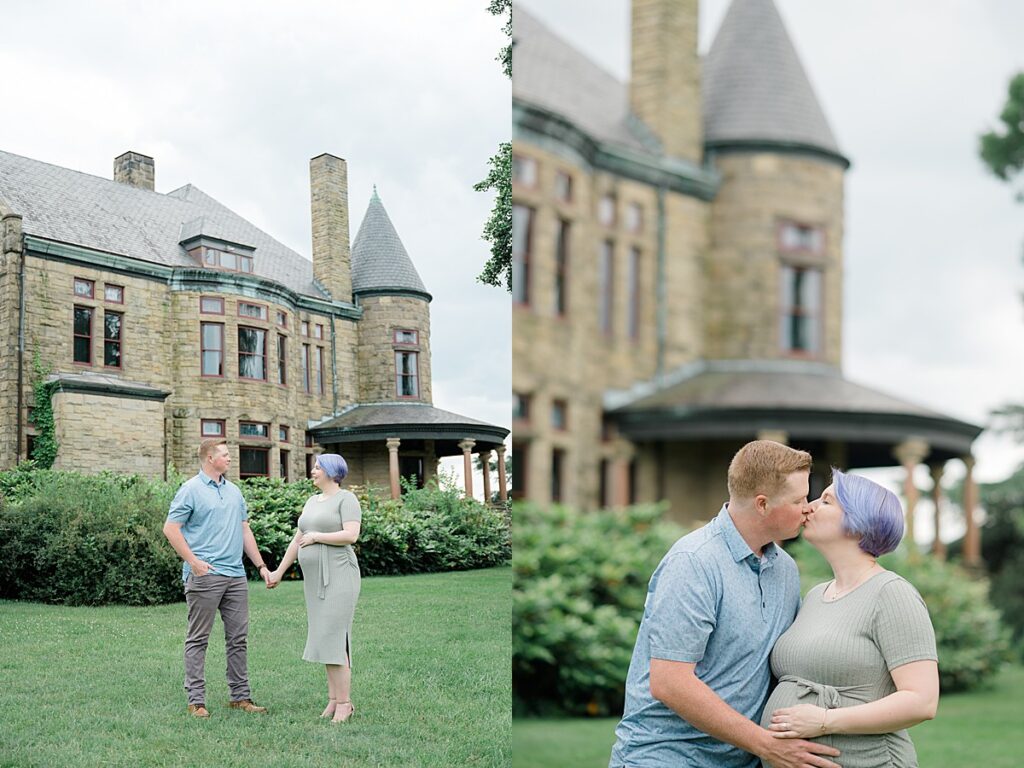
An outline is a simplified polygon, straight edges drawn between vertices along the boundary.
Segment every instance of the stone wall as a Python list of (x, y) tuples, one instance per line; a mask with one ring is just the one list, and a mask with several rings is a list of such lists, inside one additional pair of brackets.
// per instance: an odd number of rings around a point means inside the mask
[(425, 300), (406, 296), (369, 296), (359, 299), (364, 315), (358, 325), (358, 348), (356, 360), (360, 375), (359, 386), (359, 402), (394, 402), (400, 399), (397, 394), (394, 334), (396, 330), (416, 330), (418, 335), (419, 369), (419, 402), (432, 403), (429, 303)]
[[(262, 299), (215, 292), (171, 291), (163, 281), (67, 262), (29, 255), (26, 273), (26, 371), (24, 389), (25, 405), (31, 404), (32, 388), (31, 359), (37, 351), (49, 373), (106, 374), (171, 392), (156, 430), (148, 423), (138, 425), (137, 443), (151, 445), (150, 452), (162, 456), (166, 440), (168, 460), (184, 472), (196, 467), (196, 449), (201, 439), (201, 419), (223, 420), (235, 460), (230, 476), (238, 474), (238, 444), (269, 448), (269, 469), (272, 476), (280, 474), (280, 450), (289, 450), (290, 476), (294, 479), (305, 475), (305, 432), (309, 422), (318, 423), (334, 414), (334, 371), (337, 375), (338, 409), (356, 401), (359, 388), (357, 321), (334, 317), (334, 364), (332, 368), (331, 317)], [(7, 254), (0, 275), (0, 296), (15, 290), (14, 298), (0, 307), (6, 342), (0, 350), (0, 430), (13, 440), (0, 440), (0, 467), (13, 465), (16, 321), (6, 320), (16, 305), (16, 261)], [(267, 381), (242, 380), (238, 374), (238, 325), (264, 329), (267, 333)], [(200, 322), (224, 324), (224, 378), (207, 378), (200, 376)], [(73, 362), (73, 309), (75, 305), (93, 308), (92, 363), (87, 365)], [(103, 366), (103, 315), (110, 311), (123, 312), (121, 369)], [(300, 356), (303, 343), (324, 350), (324, 393), (304, 391)], [(269, 440), (258, 440), (239, 437), (239, 421), (269, 423)], [(286, 386), (277, 385), (277, 335), (286, 337)], [(84, 448), (75, 432), (68, 432), (57, 461), (65, 462)], [(239, 300), (267, 307), (267, 320), (238, 316)], [(206, 295), (223, 299), (224, 314), (200, 314), (200, 297)], [(94, 281), (94, 298), (74, 296), (74, 278)], [(104, 301), (104, 285), (109, 283), (124, 288), (124, 304)], [(429, 319), (422, 313), (425, 339), (429, 339)], [(278, 326), (276, 312), (284, 311), (287, 324)], [(288, 441), (279, 439), (281, 426), (288, 427)], [(309, 336), (302, 336), (301, 322), (309, 322)], [(315, 338), (317, 324), (323, 327), (322, 338)], [(386, 358), (393, 370), (393, 355)]]
[[(0, 468), (13, 465), (19, 452), (17, 441), (17, 401), (19, 274), (22, 243), (21, 217), (11, 214), (0, 202), (0, 287)], [(19, 454), (24, 459), (24, 447)]]
[(352, 302), (351, 258), (350, 253), (347, 176), (347, 164), (345, 160), (328, 154), (323, 154), (310, 160), (311, 203), (314, 275), (328, 290), (336, 301)]
[(702, 101), (700, 91), (700, 63), (697, 53), (698, 27), (698, 0), (632, 0), (632, 28), (630, 98), (632, 109), (661, 139), (666, 153), (700, 164), (703, 152)]
[(164, 465), (163, 443), (158, 437), (163, 433), (164, 410), (161, 401), (102, 396), (77, 392), (56, 392), (52, 398), (57, 441), (61, 445), (53, 469), (93, 474), (106, 469), (143, 474), (152, 477), (162, 476)]
[(725, 359), (743, 358), (774, 359), (784, 356), (779, 335), (781, 304), (779, 228), (786, 219), (825, 230), (824, 256), (797, 259), (787, 256), (785, 261), (823, 268), (824, 278), (821, 354), (812, 357), (839, 366), (841, 357), (843, 196), (843, 169), (834, 162), (808, 157), (762, 152), (720, 154), (714, 161), (722, 176), (722, 184), (711, 211), (713, 246), (704, 265), (707, 289), (704, 307), (706, 356)]
[[(529, 303), (513, 308), (513, 391), (530, 398), (530, 416), (514, 425), (515, 442), (529, 441), (527, 464), (515, 470), (525, 472), (529, 499), (544, 503), (550, 501), (553, 451), (563, 450), (562, 501), (590, 508), (598, 504), (600, 462), (622, 453), (602, 433), (603, 394), (609, 389), (624, 389), (656, 375), (660, 345), (665, 366), (670, 368), (698, 357), (702, 346), (700, 255), (706, 244), (707, 203), (668, 192), (664, 201), (666, 248), (663, 265), (665, 305), (664, 340), (659, 344), (658, 294), (659, 289), (658, 194), (653, 187), (602, 172), (594, 173), (571, 160), (522, 142), (514, 143), (514, 154), (536, 160), (539, 180), (534, 188), (513, 187), (513, 203), (534, 209), (530, 253)], [(562, 221), (570, 222), (567, 311), (560, 317), (555, 308), (557, 243)], [(605, 242), (613, 243), (612, 320), (607, 332), (600, 322), (601, 286), (601, 250)], [(634, 248), (640, 256), (636, 334), (631, 335), (629, 273)], [(554, 184), (559, 171), (571, 175), (573, 195), (570, 201), (558, 201)], [(605, 195), (616, 201), (614, 223), (601, 224), (596, 210)], [(568, 429), (555, 429), (551, 422), (553, 402), (566, 401)], [(639, 206), (640, 226), (631, 227), (630, 208)]]

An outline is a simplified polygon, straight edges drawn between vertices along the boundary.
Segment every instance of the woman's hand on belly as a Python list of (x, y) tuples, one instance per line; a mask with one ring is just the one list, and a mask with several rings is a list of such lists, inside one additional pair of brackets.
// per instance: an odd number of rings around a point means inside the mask
[(773, 712), (769, 728), (777, 738), (811, 738), (828, 734), (827, 727), (828, 710), (809, 704), (800, 704), (795, 706), (778, 709)]

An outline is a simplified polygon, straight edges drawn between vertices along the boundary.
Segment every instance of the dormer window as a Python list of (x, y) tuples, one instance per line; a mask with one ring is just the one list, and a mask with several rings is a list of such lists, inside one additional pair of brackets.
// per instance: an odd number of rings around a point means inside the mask
[(252, 274), (254, 270), (254, 246), (223, 240), (210, 231), (210, 225), (202, 217), (182, 225), (180, 244), (193, 259), (200, 265), (208, 268)]
[(191, 250), (189, 254), (201, 259), (205, 266), (227, 270), (248, 273), (253, 273), (253, 256), (229, 250), (224, 250), (206, 246), (201, 246), (200, 248)]

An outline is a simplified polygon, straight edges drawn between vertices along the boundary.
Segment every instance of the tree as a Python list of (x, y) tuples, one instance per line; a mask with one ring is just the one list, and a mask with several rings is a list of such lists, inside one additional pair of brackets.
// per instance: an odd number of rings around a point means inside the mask
[[(996, 177), (1004, 181), (1013, 181), (1024, 168), (1024, 71), (1011, 78), (1008, 90), (1008, 98), (999, 117), (1001, 124), (1000, 128), (984, 134), (980, 137), (979, 153), (982, 160)], [(995, 428), (999, 431), (1008, 432), (1024, 440), (1024, 404), (1009, 403), (995, 409), (991, 414)], [(1024, 203), (1024, 190), (1017, 190), (1017, 200)]]
[[(495, 204), (483, 230), (482, 238), (491, 244), (491, 256), (478, 277), (481, 282), (499, 287), (503, 285), (511, 293), (511, 246), (512, 224), (511, 201), (511, 142), (504, 142), (499, 145), (498, 152), (487, 161), (490, 169), (485, 179), (475, 185), (474, 190), (484, 192), (492, 190), (496, 192)], [(503, 30), (510, 40), (509, 44), (501, 49), (497, 58), (506, 77), (511, 78), (512, 55), (511, 34), (511, 0), (491, 0), (487, 10), (495, 16), (507, 15)]]
[[(1002, 124), (1000, 129), (983, 134), (980, 138), (979, 154), (986, 166), (1001, 180), (1010, 181), (1024, 169), (1024, 71), (1012, 77), (1009, 85), (1007, 101), (999, 117)], [(1018, 190), (1018, 200), (1024, 200), (1024, 195)]]

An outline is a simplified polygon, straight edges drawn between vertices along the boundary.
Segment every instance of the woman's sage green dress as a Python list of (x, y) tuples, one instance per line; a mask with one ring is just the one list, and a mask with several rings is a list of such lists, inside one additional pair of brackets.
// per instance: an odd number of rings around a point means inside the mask
[[(772, 675), (779, 681), (764, 708), (761, 725), (768, 728), (774, 710), (799, 704), (811, 704), (828, 709), (853, 706), (875, 701), (897, 691), (889, 671), (908, 662), (937, 659), (934, 633), (925, 603), (912, 585), (896, 574), (886, 571), (872, 577), (854, 591), (830, 603), (822, 600), (826, 584), (819, 584), (809, 591), (792, 626), (779, 638), (771, 654)], [(915, 768), (918, 764), (916, 753), (906, 730), (874, 735), (850, 735), (832, 734), (810, 740), (839, 748), (842, 754), (833, 760), (846, 768)]]
[[(307, 642), (303, 655), (304, 660), (318, 663), (351, 666), (351, 628), (353, 615), (360, 590), (360, 573), (355, 553), (351, 545), (334, 545), (315, 543), (299, 549), (299, 561), (303, 574), (308, 626)], [(355, 494), (343, 489), (329, 498), (319, 501), (319, 495), (311, 497), (306, 503), (297, 522), (301, 532), (334, 533), (342, 530), (342, 522), (361, 522), (361, 509)]]

